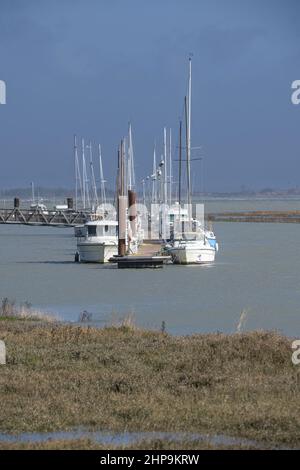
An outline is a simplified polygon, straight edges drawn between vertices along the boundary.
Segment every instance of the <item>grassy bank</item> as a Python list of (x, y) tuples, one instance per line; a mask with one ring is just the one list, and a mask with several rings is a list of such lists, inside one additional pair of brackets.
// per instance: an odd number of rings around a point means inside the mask
[[(257, 332), (229, 335), (216, 334), (175, 337), (163, 333), (139, 330), (129, 326), (98, 329), (89, 327), (27, 321), (14, 318), (14, 322), (8, 319), (0, 322), (0, 338), (5, 341), (7, 349), (7, 365), (0, 367), (0, 432), (28, 432), (65, 430), (85, 426), (91, 429), (118, 431), (163, 431), (192, 432), (240, 437), (260, 441), (262, 446), (300, 446), (300, 366), (294, 366), (291, 361), (291, 340), (274, 333)], [(61, 447), (77, 445), (88, 448), (94, 445), (84, 440), (61, 442)], [(166, 448), (179, 444), (157, 441), (148, 445)], [(21, 444), (24, 448), (53, 445), (49, 444)], [(11, 448), (17, 445), (1, 443), (0, 448)]]

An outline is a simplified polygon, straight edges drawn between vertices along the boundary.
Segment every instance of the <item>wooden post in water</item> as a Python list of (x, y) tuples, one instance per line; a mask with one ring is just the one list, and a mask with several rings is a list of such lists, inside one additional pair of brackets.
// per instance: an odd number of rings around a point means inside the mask
[(134, 237), (136, 236), (136, 219), (137, 215), (136, 210), (136, 195), (135, 191), (129, 189), (128, 192), (129, 215), (130, 226), (131, 230), (131, 236)]
[(126, 252), (126, 216), (127, 198), (125, 194), (125, 176), (124, 153), (124, 143), (122, 139), (121, 144), (118, 153), (118, 256), (125, 256)]

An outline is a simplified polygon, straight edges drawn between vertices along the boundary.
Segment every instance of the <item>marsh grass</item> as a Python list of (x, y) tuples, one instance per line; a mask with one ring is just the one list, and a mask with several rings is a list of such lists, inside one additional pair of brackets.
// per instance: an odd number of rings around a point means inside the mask
[(31, 304), (27, 301), (20, 304), (16, 304), (14, 300), (9, 299), (6, 297), (1, 300), (0, 307), (0, 320), (32, 320), (48, 322), (53, 322), (59, 320), (54, 316), (33, 308)]
[(292, 365), (290, 340), (274, 332), (252, 332), (229, 335), (212, 334), (177, 337), (160, 332), (138, 330), (131, 322), (102, 329), (84, 326), (45, 323), (16, 320), (0, 322), (0, 338), (5, 341), (7, 350), (7, 366), (1, 366), (0, 385), (0, 432), (36, 432), (66, 430), (82, 427), (104, 431), (147, 431), (184, 432), (241, 437), (262, 442), (262, 446), (271, 445), (300, 446), (300, 367)]
[(118, 315), (116, 312), (112, 312), (109, 320), (106, 325), (106, 328), (125, 328), (132, 330), (136, 330), (137, 328), (136, 323), (135, 316), (134, 312), (130, 312), (122, 316)]

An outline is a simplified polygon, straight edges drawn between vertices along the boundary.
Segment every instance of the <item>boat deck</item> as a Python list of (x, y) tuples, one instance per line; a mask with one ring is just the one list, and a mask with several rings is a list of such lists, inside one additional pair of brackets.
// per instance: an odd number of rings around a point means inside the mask
[(132, 256), (139, 257), (145, 257), (156, 256), (160, 254), (160, 252), (161, 244), (155, 243), (143, 243), (139, 248), (137, 253), (132, 255)]

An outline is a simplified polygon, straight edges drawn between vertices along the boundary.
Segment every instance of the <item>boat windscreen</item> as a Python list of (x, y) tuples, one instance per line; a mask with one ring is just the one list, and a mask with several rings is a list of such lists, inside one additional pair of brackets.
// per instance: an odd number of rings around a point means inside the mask
[(92, 237), (97, 235), (97, 226), (95, 225), (88, 225), (88, 236)]

